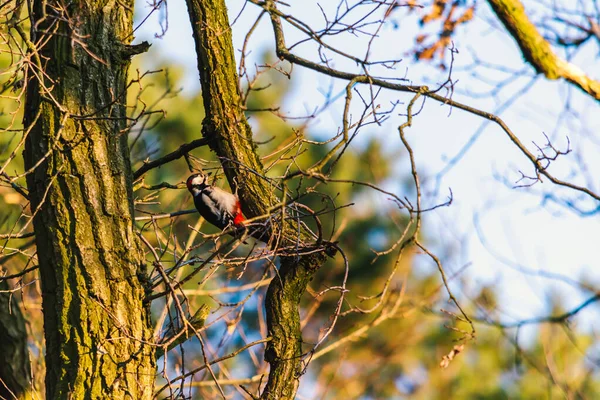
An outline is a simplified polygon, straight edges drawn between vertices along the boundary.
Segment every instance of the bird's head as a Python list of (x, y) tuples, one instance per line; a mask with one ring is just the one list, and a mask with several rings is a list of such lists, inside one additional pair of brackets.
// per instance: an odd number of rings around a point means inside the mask
[(207, 180), (208, 180), (208, 176), (203, 174), (204, 173), (197, 173), (188, 177), (186, 184), (187, 187), (190, 192), (194, 193), (194, 189), (199, 190), (208, 185)]

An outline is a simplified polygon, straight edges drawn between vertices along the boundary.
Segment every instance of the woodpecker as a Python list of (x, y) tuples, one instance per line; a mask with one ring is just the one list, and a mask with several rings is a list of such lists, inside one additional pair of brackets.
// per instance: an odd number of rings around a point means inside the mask
[(242, 213), (239, 198), (234, 194), (228, 192), (222, 189), (211, 185), (207, 182), (208, 176), (201, 173), (197, 173), (190, 176), (186, 182), (187, 187), (193, 196), (195, 205), (198, 211), (208, 222), (222, 230), (232, 226), (235, 227), (243, 227), (245, 218)]

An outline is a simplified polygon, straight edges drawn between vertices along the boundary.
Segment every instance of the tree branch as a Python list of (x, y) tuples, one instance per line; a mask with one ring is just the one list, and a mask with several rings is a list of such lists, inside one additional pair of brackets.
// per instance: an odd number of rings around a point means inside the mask
[(600, 102), (600, 82), (589, 77), (578, 67), (562, 59), (555, 54), (550, 45), (538, 31), (534, 24), (530, 21), (520, 0), (487, 0), (496, 15), (517, 43), (525, 60), (533, 66), (537, 73), (545, 74), (546, 78), (553, 80), (562, 78), (571, 83)]
[(208, 140), (205, 138), (200, 138), (188, 143), (182, 145), (176, 150), (160, 158), (150, 162), (145, 162), (143, 166), (141, 167), (133, 174), (134, 180), (136, 180), (149, 170), (159, 167), (171, 161), (181, 158), (192, 150), (199, 147), (204, 146), (208, 144)]
[(362, 74), (354, 74), (336, 70), (300, 57), (290, 52), (286, 45), (281, 24), (282, 15), (272, 1), (249, 0), (253, 3), (261, 7), (270, 13), (275, 38), (276, 52), (279, 57), (293, 64), (297, 64), (332, 77), (347, 80), (352, 80), (358, 83), (368, 84), (401, 92), (417, 93), (448, 106), (459, 109), (491, 121), (495, 123), (506, 133), (509, 138), (533, 165), (537, 176), (542, 175), (546, 177), (554, 184), (565, 187), (584, 193), (600, 202), (600, 195), (587, 188), (557, 178), (548, 172), (547, 168), (540, 161), (520, 140), (516, 134), (512, 132), (506, 123), (498, 116), (446, 97), (436, 93), (441, 89), (431, 90), (426, 86), (412, 86), (395, 83)]

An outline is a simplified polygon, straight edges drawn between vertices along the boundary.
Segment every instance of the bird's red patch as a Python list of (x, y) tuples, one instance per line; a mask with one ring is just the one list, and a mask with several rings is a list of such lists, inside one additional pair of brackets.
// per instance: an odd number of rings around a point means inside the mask
[(245, 218), (242, 213), (241, 208), (241, 207), (239, 200), (236, 204), (236, 211), (233, 222), (236, 225), (240, 225), (244, 223)]
[(192, 187), (192, 180), (194, 176), (193, 175), (189, 177), (188, 178), (186, 182), (186, 185), (189, 191), (191, 191)]
[(243, 223), (245, 219), (242, 213), (238, 213), (234, 218), (233, 222), (235, 225), (239, 225), (243, 224)]

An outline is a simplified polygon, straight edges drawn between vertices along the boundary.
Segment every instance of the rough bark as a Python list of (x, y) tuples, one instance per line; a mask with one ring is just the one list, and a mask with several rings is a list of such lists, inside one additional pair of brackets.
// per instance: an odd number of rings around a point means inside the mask
[(9, 292), (9, 286), (6, 280), (0, 280), (0, 398), (10, 399), (13, 398), (27, 398), (30, 391), (30, 383), (31, 373), (29, 357), (27, 346), (27, 332), (24, 318), (19, 305), (19, 301), (16, 296)]
[(524, 59), (534, 67), (537, 73), (543, 74), (549, 79), (558, 79), (562, 78), (573, 84), (600, 102), (600, 82), (590, 78), (578, 67), (562, 59), (555, 54), (548, 42), (538, 31), (534, 24), (529, 19), (520, 0), (487, 0), (493, 11), (514, 39), (522, 52)]
[[(187, 0), (188, 11), (192, 25), (206, 115), (202, 131), (212, 149), (220, 159), (229, 182), (240, 196), (244, 213), (250, 218), (267, 214), (270, 207), (278, 202), (271, 189), (261, 177), (264, 173), (250, 127), (240, 106), (240, 99), (231, 32), (224, 0)], [(281, 258), (279, 274), (270, 284), (265, 301), (268, 333), (272, 339), (267, 346), (265, 357), (271, 366), (268, 380), (262, 394), (263, 399), (293, 399), (297, 390), (301, 371), (302, 341), (298, 306), (302, 295), (313, 274), (324, 261), (326, 256), (320, 252), (311, 255)]]
[(143, 343), (151, 338), (149, 315), (143, 302), (145, 295), (144, 283), (145, 269), (144, 256), (133, 229), (132, 179), (127, 140), (124, 102), (129, 56), (142, 49), (126, 45), (131, 41), (133, 0), (118, 2), (105, 0), (67, 2), (48, 0), (33, 2), (30, 52), (36, 51), (32, 58), (36, 64), (28, 82), (24, 125), (33, 127), (27, 139), (24, 154), (26, 169), (34, 169), (27, 177), (34, 223), (42, 289), (46, 354), (46, 399), (151, 398), (155, 373), (153, 349)]
[(265, 358), (270, 364), (269, 378), (262, 394), (262, 399), (294, 399), (297, 391), (302, 370), (302, 340), (300, 318), (298, 311), (298, 305), (303, 294), (314, 273), (324, 261), (324, 255), (314, 257), (306, 256), (300, 258), (292, 257), (285, 257), (281, 259), (279, 274), (280, 279), (273, 279), (269, 286), (265, 300), (265, 306), (269, 335), (273, 338), (266, 350)]

